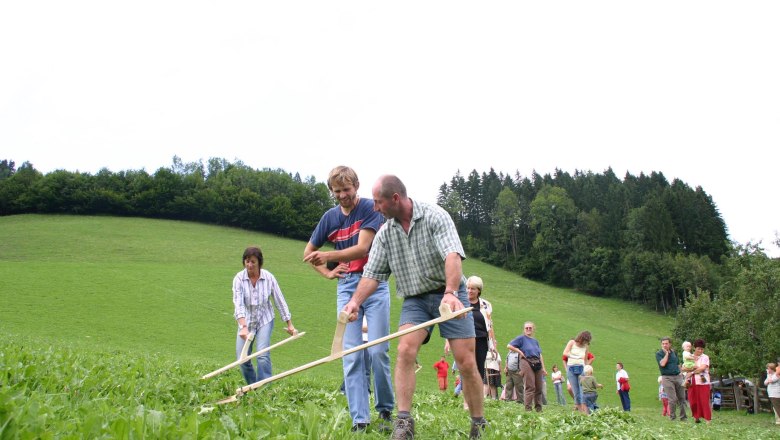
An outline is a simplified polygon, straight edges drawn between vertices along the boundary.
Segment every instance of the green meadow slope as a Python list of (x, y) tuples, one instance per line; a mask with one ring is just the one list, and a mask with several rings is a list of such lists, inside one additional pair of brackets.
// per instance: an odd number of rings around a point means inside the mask
[[(294, 324), (307, 335), (273, 351), (274, 372), (280, 372), (328, 355), (335, 324), (335, 286), (301, 261), (304, 242), (238, 229), (174, 221), (131, 218), (32, 215), (0, 217), (0, 335), (45, 345), (62, 344), (87, 350), (128, 352), (155, 356), (217, 368), (232, 361), (235, 332), (230, 289), (233, 276), (241, 269), (241, 254), (247, 245), (259, 245), (265, 254), (265, 267), (277, 277), (292, 311)], [(593, 332), (596, 376), (606, 387), (599, 400), (602, 406), (619, 406), (619, 401), (613, 390), (615, 361), (623, 361), (632, 379), (632, 402), (638, 407), (657, 407), (657, 368), (653, 359), (659, 337), (670, 332), (672, 320), (631, 304), (594, 297), (537, 283), (469, 258), (463, 263), (466, 275), (480, 275), (485, 283), (484, 297), (493, 303), (496, 334), (501, 348), (521, 332), (523, 321), (534, 320), (548, 369), (557, 362), (567, 341), (585, 328)], [(444, 350), (438, 331), (419, 355), (424, 368), (418, 374), (418, 388), (435, 390), (435, 373), (432, 366)], [(325, 383), (340, 384), (340, 362), (333, 362), (301, 374)], [(401, 301), (393, 299), (391, 322), (397, 322)], [(278, 323), (273, 338), (275, 342), (287, 336)], [(239, 372), (227, 373), (236, 386), (242, 385)], [(208, 371), (192, 371), (193, 382)], [(392, 359), (396, 347), (391, 345)]]

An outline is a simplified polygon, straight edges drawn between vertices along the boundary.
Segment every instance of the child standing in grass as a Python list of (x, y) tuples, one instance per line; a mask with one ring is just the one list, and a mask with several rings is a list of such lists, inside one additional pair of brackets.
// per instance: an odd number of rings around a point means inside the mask
[(596, 379), (593, 375), (593, 367), (590, 365), (585, 365), (583, 374), (580, 378), (580, 385), (582, 392), (583, 398), (589, 414), (598, 409), (596, 402), (598, 396), (597, 389), (599, 388), (603, 388), (603, 385), (598, 383)]
[(566, 405), (565, 397), (562, 390), (563, 384), (563, 378), (562, 373), (557, 367), (557, 365), (553, 365), (552, 370), (551, 377), (555, 388), (557, 401), (559, 405)]
[(661, 400), (663, 405), (662, 416), (670, 416), (669, 408), (669, 404), (668, 397), (664, 390), (662, 383), (662, 376), (658, 376), (659, 390), (659, 400)]
[(453, 361), (452, 368), (452, 372), (455, 379), (454, 386), (454, 393), (455, 397), (457, 397), (461, 394), (462, 390), (462, 386), (460, 374), (459, 370), (455, 361)]

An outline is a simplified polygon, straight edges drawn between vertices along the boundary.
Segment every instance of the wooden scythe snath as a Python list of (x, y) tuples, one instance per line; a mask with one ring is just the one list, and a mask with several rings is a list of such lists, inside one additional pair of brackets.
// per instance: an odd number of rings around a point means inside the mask
[[(269, 383), (300, 372), (332, 361), (353, 353), (367, 348), (431, 326), (436, 324), (450, 320), (462, 315), (472, 310), (472, 306), (453, 312), (447, 304), (442, 304), (439, 309), (441, 316), (423, 323), (408, 328), (360, 345), (347, 350), (342, 350), (325, 357), (265, 379), (237, 389), (236, 394), (215, 403), (219, 405), (238, 401), (238, 398), (251, 391), (261, 387)], [(342, 339), (344, 331), (342, 325), (342, 312), (339, 316), (338, 321), (337, 328), (332, 347), (332, 352), (336, 344), (336, 338)]]
[(349, 316), (345, 311), (341, 311), (338, 316), (337, 320), (337, 324), (334, 336), (332, 343), (330, 355), (333, 356), (343, 351), (343, 335), (344, 335)]
[(293, 340), (305, 335), (305, 332), (299, 332), (277, 343), (249, 355), (247, 353), (251, 342), (254, 337), (254, 334), (250, 334), (244, 344), (240, 358), (236, 361), (221, 368), (211, 372), (201, 377), (202, 380), (208, 379), (257, 357), (273, 349)]

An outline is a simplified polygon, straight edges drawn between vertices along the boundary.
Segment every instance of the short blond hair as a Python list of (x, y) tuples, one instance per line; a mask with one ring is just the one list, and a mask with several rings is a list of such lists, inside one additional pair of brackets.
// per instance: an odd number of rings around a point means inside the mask
[(590, 365), (585, 365), (583, 370), (585, 375), (588, 376), (594, 375), (593, 374), (593, 367)]
[(480, 276), (472, 276), (468, 278), (466, 283), (467, 287), (470, 286), (477, 288), (481, 294), (482, 291), (484, 286), (483, 281)]
[(334, 168), (330, 171), (327, 183), (329, 190), (333, 191), (333, 186), (336, 185), (344, 186), (350, 183), (355, 189), (359, 189), (359, 180), (356, 173), (352, 168), (342, 165)]

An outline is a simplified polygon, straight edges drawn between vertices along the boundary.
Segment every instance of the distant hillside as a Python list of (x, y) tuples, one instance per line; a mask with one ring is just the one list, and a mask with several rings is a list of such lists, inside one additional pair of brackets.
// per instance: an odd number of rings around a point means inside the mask
[[(0, 332), (6, 334), (33, 335), (46, 343), (64, 342), (80, 346), (157, 355), (186, 362), (193, 360), (216, 368), (232, 361), (235, 332), (230, 289), (232, 278), (241, 268), (241, 255), (245, 246), (258, 244), (265, 252), (265, 268), (275, 274), (290, 305), (296, 327), (308, 335), (282, 347), (273, 353), (274, 371), (282, 371), (327, 355), (335, 326), (335, 286), (301, 262), (304, 242), (249, 231), (177, 221), (130, 218), (42, 215), (0, 216), (0, 304)], [(521, 333), (524, 320), (535, 321), (548, 368), (559, 360), (566, 341), (585, 328), (593, 332), (596, 376), (611, 390), (615, 361), (622, 361), (632, 378), (632, 397), (636, 405), (651, 406), (657, 405), (657, 370), (653, 355), (658, 346), (658, 338), (671, 332), (672, 320), (625, 302), (589, 296), (537, 283), (469, 258), (464, 263), (465, 275), (477, 274), (485, 280), (484, 297), (493, 303), (496, 334), (501, 347)], [(424, 367), (418, 375), (418, 387), (436, 389), (433, 364), (442, 352), (443, 343), (436, 330), (430, 343), (421, 350), (420, 359)], [(334, 362), (306, 373), (339, 384), (341, 373), (340, 363)], [(618, 405), (616, 394), (603, 392), (604, 404)], [(392, 322), (397, 322), (401, 301), (392, 302)], [(273, 340), (281, 340), (285, 335), (278, 324)], [(240, 384), (240, 373), (232, 371), (234, 382)], [(205, 371), (192, 371), (193, 381)], [(390, 351), (395, 359), (395, 344)]]

